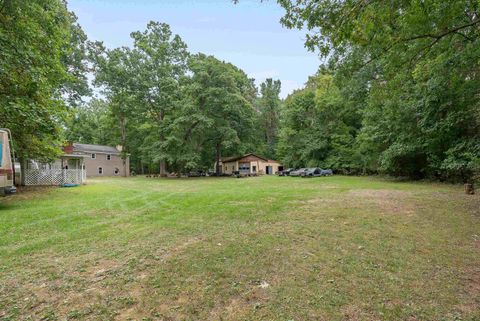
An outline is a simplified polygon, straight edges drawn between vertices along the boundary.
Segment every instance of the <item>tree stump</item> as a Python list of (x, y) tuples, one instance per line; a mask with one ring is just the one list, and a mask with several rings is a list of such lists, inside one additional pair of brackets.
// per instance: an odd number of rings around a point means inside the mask
[(465, 184), (464, 187), (465, 189), (465, 193), (468, 195), (474, 195), (475, 191), (474, 190), (474, 185), (472, 184)]

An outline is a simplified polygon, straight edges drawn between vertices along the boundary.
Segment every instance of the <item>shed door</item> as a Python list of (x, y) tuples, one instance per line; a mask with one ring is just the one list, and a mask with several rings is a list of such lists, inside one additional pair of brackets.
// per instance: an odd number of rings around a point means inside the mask
[(243, 174), (249, 174), (250, 172), (250, 163), (239, 163), (239, 172)]

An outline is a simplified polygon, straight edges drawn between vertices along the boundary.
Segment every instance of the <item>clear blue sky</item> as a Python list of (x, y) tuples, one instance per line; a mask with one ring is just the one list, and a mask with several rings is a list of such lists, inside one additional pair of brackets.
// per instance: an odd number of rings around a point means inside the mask
[(256, 79), (258, 83), (269, 77), (282, 80), (282, 97), (285, 97), (295, 89), (302, 87), (309, 76), (315, 73), (320, 63), (318, 55), (307, 51), (304, 47), (305, 34), (301, 31), (285, 29), (279, 22), (284, 10), (273, 0), (262, 2), (258, 0), (242, 0), (236, 6), (229, 0), (69, 0), (69, 9), (74, 11), (90, 40), (101, 40), (109, 48), (131, 45), (130, 32), (145, 29), (147, 22), (151, 20), (169, 23), (174, 33), (179, 34), (186, 43), (192, 53), (200, 52), (213, 55), (220, 59), (234, 64), (245, 71), (249, 76)]

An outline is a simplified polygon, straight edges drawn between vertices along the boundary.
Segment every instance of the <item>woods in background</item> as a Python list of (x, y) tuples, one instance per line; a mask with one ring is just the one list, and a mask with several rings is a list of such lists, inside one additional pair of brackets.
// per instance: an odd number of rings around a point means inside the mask
[[(294, 165), (312, 164), (330, 167), (345, 173), (385, 173), (413, 178), (433, 178), (457, 181), (474, 179), (480, 170), (480, 21), (478, 1), (470, 0), (445, 1), (441, 0), (421, 1), (359, 1), (309, 0), (297, 1), (279, 0), (287, 12), (281, 22), (289, 28), (305, 28), (309, 30), (306, 45), (313, 50), (318, 50), (329, 62), (315, 80), (311, 80), (305, 89), (297, 92), (287, 99), (285, 106), (280, 151), (286, 162)], [(289, 143), (290, 138), (300, 148), (292, 148)], [(298, 127), (302, 120), (306, 127)]]
[[(461, 181), (473, 180), (480, 171), (480, 20), (477, 1), (470, 0), (417, 2), (413, 1), (382, 2), (368, 1), (304, 0), (300, 1), (278, 0), (287, 12), (281, 22), (288, 28), (308, 28), (306, 47), (319, 51), (326, 61), (304, 86), (282, 101), (280, 97), (281, 81), (267, 79), (258, 89), (243, 71), (231, 64), (203, 54), (191, 54), (180, 36), (174, 35), (167, 24), (150, 22), (144, 31), (132, 32), (133, 47), (106, 49), (102, 43), (89, 43), (75, 17), (61, 0), (2, 1), (0, 6), (0, 126), (12, 129), (17, 150), (21, 158), (54, 159), (65, 139), (82, 143), (123, 145), (135, 172), (182, 172), (211, 169), (215, 160), (223, 156), (252, 152), (282, 161), (288, 167), (321, 166), (346, 174), (369, 174), (384, 173), (396, 176)], [(101, 94), (92, 99), (82, 99), (91, 94), (87, 81), (88, 72), (92, 74), (93, 84)]]

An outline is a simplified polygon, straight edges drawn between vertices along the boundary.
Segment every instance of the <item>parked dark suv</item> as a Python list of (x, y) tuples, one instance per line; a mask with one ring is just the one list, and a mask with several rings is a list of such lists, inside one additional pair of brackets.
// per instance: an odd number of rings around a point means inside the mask
[(294, 169), (293, 168), (289, 168), (284, 170), (278, 171), (278, 175), (281, 176), (289, 176), (290, 174)]
[(300, 176), (305, 177), (317, 177), (321, 176), (322, 169), (320, 168), (309, 168)]

